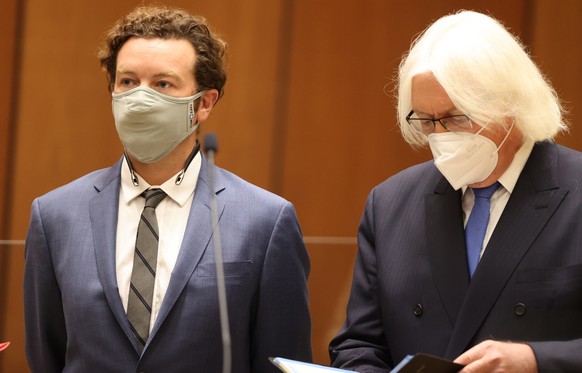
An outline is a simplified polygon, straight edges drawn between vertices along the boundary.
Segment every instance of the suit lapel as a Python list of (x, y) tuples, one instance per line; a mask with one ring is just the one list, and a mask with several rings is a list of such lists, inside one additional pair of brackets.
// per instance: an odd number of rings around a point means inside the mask
[(441, 177), (434, 193), (426, 195), (425, 199), (426, 217), (425, 224), (427, 233), (428, 251), (432, 274), (437, 288), (442, 298), (452, 326), (455, 324), (464, 298), (467, 290), (469, 281), (463, 229), (463, 217), (461, 203), (461, 192), (453, 190), (444, 177)]
[[(182, 243), (175, 267), (171, 275), (171, 279), (153, 329), (152, 329), (150, 341), (152, 340), (182, 292), (192, 275), (208, 245), (212, 237), (211, 214), (210, 206), (211, 196), (220, 192), (225, 189), (219, 173), (219, 169), (215, 167), (215, 186), (214, 191), (211, 191), (207, 182), (208, 178), (209, 167), (211, 167), (203, 155), (200, 174), (198, 179), (185, 234)], [(221, 199), (217, 198), (217, 206), (219, 221), (226, 204)]]
[(446, 354), (450, 358), (455, 358), (467, 348), (506, 285), (516, 268), (568, 191), (558, 186), (557, 169), (557, 149), (554, 144), (542, 143), (535, 146), (498, 223), (475, 273), (465, 299)]
[(116, 274), (116, 239), (120, 183), (119, 178), (120, 172), (121, 160), (117, 164), (110, 168), (99, 183), (96, 183), (95, 187), (98, 193), (90, 202), (90, 211), (91, 223), (97, 268), (107, 301), (115, 317), (129, 339), (134, 343), (135, 339), (131, 331), (119, 293)]

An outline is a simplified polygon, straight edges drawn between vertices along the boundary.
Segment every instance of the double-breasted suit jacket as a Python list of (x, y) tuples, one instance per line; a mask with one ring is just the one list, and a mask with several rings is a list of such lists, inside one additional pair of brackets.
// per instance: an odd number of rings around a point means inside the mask
[(370, 193), (359, 230), (359, 247), (345, 325), (329, 347), (335, 366), (357, 369), (361, 372), (384, 371), (397, 363), (408, 354), (423, 352), (453, 359), (469, 348), (486, 339), (525, 341), (533, 347), (541, 371), (582, 371), (582, 154), (552, 143), (544, 142), (535, 145), (485, 250), (473, 278), (469, 278), (466, 254), (460, 191), (455, 191), (435, 167), (432, 161), (412, 167), (388, 179)]

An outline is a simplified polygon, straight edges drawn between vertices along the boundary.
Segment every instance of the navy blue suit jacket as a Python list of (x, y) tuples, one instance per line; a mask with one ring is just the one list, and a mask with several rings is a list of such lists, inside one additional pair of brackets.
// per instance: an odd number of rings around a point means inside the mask
[(466, 256), (460, 191), (455, 191), (430, 161), (405, 170), (376, 187), (369, 196), (359, 231), (359, 246), (346, 321), (338, 336), (331, 342), (330, 351), (334, 366), (356, 369), (360, 372), (380, 372), (391, 368), (408, 354), (423, 352), (453, 359), (469, 348), (486, 339), (525, 341), (533, 347), (541, 371), (582, 371), (582, 154), (546, 141), (535, 145), (471, 281), (469, 277)]
[(283, 356), (306, 361), (311, 361), (310, 323), (307, 288), (309, 261), (293, 206), (282, 198), (250, 184), (223, 169), (216, 169), (215, 190), (210, 190), (207, 181), (208, 164), (204, 157), (184, 238), (168, 289), (149, 340), (140, 356), (120, 299), (116, 278), (115, 250), (120, 180), (120, 162), (110, 168), (94, 172), (34, 200), (26, 243), (26, 260), (24, 286), (25, 304), (26, 353), (32, 372), (222, 372), (222, 348), (215, 271), (210, 209), (211, 192), (217, 196), (232, 342), (233, 372), (277, 372), (268, 360), (268, 356)]

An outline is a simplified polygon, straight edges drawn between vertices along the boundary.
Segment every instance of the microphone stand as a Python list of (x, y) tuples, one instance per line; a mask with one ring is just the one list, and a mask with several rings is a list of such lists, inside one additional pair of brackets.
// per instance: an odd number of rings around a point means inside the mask
[(218, 218), (216, 196), (214, 191), (215, 183), (214, 175), (215, 169), (215, 165), (214, 156), (217, 150), (217, 144), (216, 137), (212, 134), (206, 134), (204, 141), (205, 149), (210, 166), (208, 171), (209, 177), (209, 184), (211, 196), (211, 211), (216, 272), (219, 307), (220, 312), (221, 332), (223, 348), (223, 373), (230, 373), (232, 364), (231, 347), (231, 340), (229, 324), (225, 280), (221, 241), (220, 236), (220, 232), (218, 224)]

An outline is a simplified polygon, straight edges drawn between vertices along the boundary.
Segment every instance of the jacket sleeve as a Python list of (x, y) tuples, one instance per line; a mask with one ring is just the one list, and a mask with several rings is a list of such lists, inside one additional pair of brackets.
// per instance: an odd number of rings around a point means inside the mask
[(290, 203), (286, 202), (281, 209), (272, 230), (261, 273), (258, 296), (251, 340), (252, 372), (278, 372), (277, 368), (269, 362), (268, 357), (280, 356), (296, 360), (310, 362), (312, 358), (311, 345), (311, 325), (308, 302), (307, 282), (310, 269), (310, 264), (308, 254), (302, 238), (300, 227), (293, 207)]
[(55, 274), (53, 263), (43, 225), (40, 202), (37, 198), (32, 205), (31, 217), (25, 245), (24, 297), (25, 335), (25, 347), (27, 359), (32, 372), (61, 372), (65, 364), (65, 353), (67, 338), (60, 291)]
[(577, 340), (565, 341), (555, 341), (533, 342), (528, 343), (534, 351), (538, 365), (538, 370), (540, 373), (547, 372), (572, 372), (582, 370), (582, 354), (579, 352), (582, 351), (582, 339), (575, 339)]
[(339, 333), (330, 343), (330, 354), (332, 366), (340, 368), (355, 370), (359, 372), (385, 372), (391, 369), (385, 336), (379, 297), (378, 296), (378, 283), (375, 244), (374, 211), (374, 192), (373, 190), (368, 199), (358, 232), (358, 251), (353, 276), (353, 281), (347, 309), (346, 321)]

